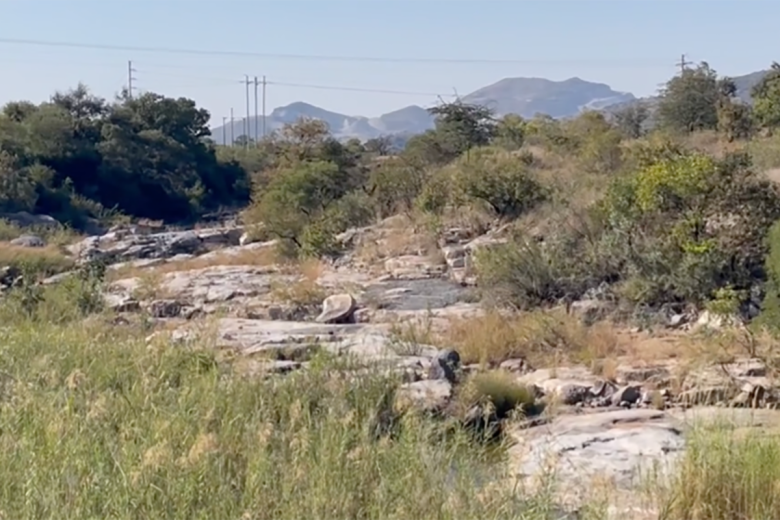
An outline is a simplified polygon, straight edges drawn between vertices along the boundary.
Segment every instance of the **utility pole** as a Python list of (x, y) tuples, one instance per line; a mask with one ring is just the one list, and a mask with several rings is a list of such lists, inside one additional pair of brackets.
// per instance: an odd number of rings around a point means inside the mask
[(222, 119), (222, 136), (223, 146), (227, 145), (226, 144), (226, 137), (227, 127), (226, 125), (227, 117), (223, 116)]
[(687, 65), (691, 65), (692, 63), (693, 62), (686, 61), (686, 55), (682, 53), (680, 60), (681, 61), (677, 64), (680, 68), (681, 74), (685, 72)]
[(249, 127), (250, 123), (250, 93), (249, 89), (250, 83), (250, 79), (248, 75), (245, 75), (246, 97), (246, 116), (244, 128), (245, 128), (245, 136), (246, 138), (244, 144), (246, 149), (248, 147), (250, 135)]
[(266, 136), (266, 79), (265, 74), (262, 78), (262, 135), (264, 139)]
[(254, 76), (254, 128), (255, 144), (257, 148), (259, 145), (259, 139), (258, 126), (259, 122), (258, 113), (258, 86), (259, 84), (257, 76)]
[(134, 88), (133, 82), (136, 78), (132, 74), (137, 71), (132, 67), (132, 61), (128, 59), (128, 64), (127, 73), (128, 71), (127, 87), (129, 99), (133, 99), (133, 92)]
[(233, 147), (234, 145), (234, 111), (232, 107), (231, 106), (230, 113), (230, 146)]

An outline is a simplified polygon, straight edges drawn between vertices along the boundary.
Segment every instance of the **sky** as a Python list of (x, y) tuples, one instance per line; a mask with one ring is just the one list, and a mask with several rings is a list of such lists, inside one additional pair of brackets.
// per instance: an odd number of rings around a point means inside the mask
[[(178, 97), (190, 97), (212, 113), (212, 123), (220, 124), (233, 108), (236, 118), (246, 115), (245, 75), (266, 77), (266, 111), (300, 100), (337, 113), (373, 117), (413, 104), (425, 106), (471, 92), (506, 77), (542, 77), (557, 81), (577, 76), (641, 96), (654, 94), (662, 83), (675, 74), (682, 53), (692, 62), (706, 61), (722, 75), (735, 76), (766, 68), (780, 56), (775, 44), (776, 21), (780, 18), (780, 2), (767, 0), (238, 0), (0, 0), (0, 104), (13, 100), (45, 101), (55, 91), (67, 90), (82, 81), (96, 94), (110, 99), (128, 83), (128, 61), (132, 62), (134, 89)], [(254, 114), (254, 86), (250, 88), (250, 114)]]

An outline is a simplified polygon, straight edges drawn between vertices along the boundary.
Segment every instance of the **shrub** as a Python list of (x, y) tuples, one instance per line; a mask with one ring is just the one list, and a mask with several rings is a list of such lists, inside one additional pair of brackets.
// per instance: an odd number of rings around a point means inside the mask
[(423, 167), (402, 159), (390, 159), (375, 167), (371, 174), (369, 182), (372, 198), (376, 206), (379, 216), (383, 218), (401, 212), (408, 212), (414, 208), (415, 201), (422, 191), (426, 183), (427, 175)]
[(768, 252), (765, 261), (765, 268), (767, 280), (764, 288), (765, 292), (761, 307), (760, 314), (752, 325), (758, 329), (766, 329), (775, 334), (780, 333), (780, 220), (772, 225), (767, 236), (767, 240)]
[(337, 203), (348, 191), (348, 184), (345, 173), (335, 163), (320, 161), (310, 161), (297, 163), (274, 176), (267, 188), (259, 197), (254, 207), (245, 214), (249, 223), (262, 223), (266, 231), (272, 235), (294, 244), (298, 250), (303, 248), (306, 255), (317, 254), (321, 251), (330, 253), (333, 232), (338, 232), (343, 225), (344, 218), (355, 217), (355, 213), (349, 214), (356, 206), (348, 200), (338, 207)]
[(486, 299), (500, 305), (507, 305), (520, 309), (527, 309), (547, 304), (556, 303), (567, 294), (568, 267), (556, 262), (557, 258), (552, 257), (545, 248), (533, 240), (519, 238), (511, 242), (478, 249), (474, 254), (474, 267), (478, 281), (478, 286)]
[(750, 166), (749, 158), (743, 154), (736, 154), (717, 160), (697, 152), (689, 152), (663, 147), (658, 149), (656, 161), (642, 159), (645, 166), (632, 174), (615, 180), (598, 208), (608, 225), (607, 233), (618, 233), (625, 237), (622, 256), (624, 260), (621, 277), (632, 288), (626, 292), (638, 303), (657, 305), (666, 302), (688, 302), (702, 304), (714, 296), (716, 290), (729, 286), (737, 291), (749, 289), (756, 278), (762, 278), (763, 260), (766, 249), (764, 240), (769, 227), (780, 215), (780, 194), (777, 187), (755, 175)]
[(453, 164), (455, 188), (469, 200), (486, 204), (500, 217), (515, 218), (529, 211), (547, 198), (547, 190), (533, 178), (527, 166), (520, 160), (508, 152), (495, 148), (476, 148), (467, 155), (462, 157)]

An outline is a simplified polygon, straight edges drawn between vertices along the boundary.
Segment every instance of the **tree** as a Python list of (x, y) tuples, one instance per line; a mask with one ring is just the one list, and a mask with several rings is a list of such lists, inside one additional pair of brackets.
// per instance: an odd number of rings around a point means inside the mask
[(719, 82), (719, 97), (716, 108), (718, 120), (718, 131), (726, 136), (727, 140), (731, 142), (736, 139), (747, 138), (752, 134), (753, 128), (753, 122), (752, 111), (750, 106), (735, 98), (737, 89), (733, 80), (729, 78), (722, 78)]
[(780, 64), (773, 62), (770, 69), (758, 83), (753, 88), (751, 92), (753, 103), (753, 113), (756, 122), (759, 127), (772, 131), (780, 126)]
[(367, 140), (365, 144), (365, 148), (367, 152), (375, 154), (379, 156), (384, 156), (389, 155), (392, 149), (392, 139), (388, 136), (379, 136), (381, 137), (374, 138)]
[(628, 105), (618, 110), (613, 114), (616, 126), (626, 137), (634, 139), (641, 137), (646, 132), (644, 127), (649, 115), (649, 111), (645, 103), (637, 102)]
[(525, 141), (526, 129), (526, 122), (521, 116), (514, 114), (508, 114), (501, 118), (498, 122), (495, 129), (495, 136), (494, 140), (497, 145), (511, 151), (520, 149), (523, 145)]
[[(78, 226), (84, 224), (88, 217), (100, 217), (106, 208), (116, 208), (129, 215), (176, 221), (196, 217), (206, 211), (227, 205), (241, 205), (249, 199), (248, 175), (235, 161), (218, 159), (213, 143), (209, 143), (208, 112), (196, 106), (194, 101), (182, 98), (175, 99), (148, 92), (132, 100), (128, 95), (121, 95), (112, 103), (91, 94), (86, 86), (78, 85), (74, 90), (54, 93), (49, 102), (36, 105), (26, 102), (12, 102), (3, 107), (0, 123), (0, 151), (5, 152), (4, 171), (7, 182), (0, 183), (0, 200), (20, 200), (21, 205), (31, 211), (49, 214), (65, 222)], [(31, 182), (36, 196), (18, 195), (24, 182)]]
[(670, 79), (661, 91), (657, 116), (659, 125), (674, 131), (689, 132), (701, 130), (717, 130), (718, 123), (717, 104), (721, 94), (717, 73), (706, 62), (702, 62), (696, 68), (684, 70), (681, 74)]
[(496, 124), (491, 110), (483, 106), (463, 103), (459, 100), (455, 102), (443, 104), (429, 109), (430, 113), (436, 118), (436, 130), (448, 144), (461, 153), (474, 147), (487, 145), (495, 135)]
[(323, 224), (327, 224), (328, 211), (334, 206), (336, 202), (350, 191), (345, 174), (335, 163), (316, 160), (302, 162), (278, 172), (265, 191), (258, 195), (254, 205), (248, 213), (249, 220), (261, 222), (269, 233), (279, 238), (293, 243), (299, 250), (305, 246), (304, 237), (308, 234), (311, 239), (312, 229), (318, 232), (337, 231), (323, 228)]

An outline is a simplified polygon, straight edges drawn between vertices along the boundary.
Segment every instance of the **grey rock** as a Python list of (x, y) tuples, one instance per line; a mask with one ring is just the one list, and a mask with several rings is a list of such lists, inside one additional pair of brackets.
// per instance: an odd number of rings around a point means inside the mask
[(457, 382), (461, 361), (460, 356), (455, 350), (447, 349), (438, 353), (432, 361), (428, 373), (428, 378), (434, 380), (445, 380), (453, 384)]
[(685, 445), (680, 424), (662, 412), (640, 409), (590, 413), (573, 416), (558, 416), (548, 424), (521, 430), (513, 430), (510, 434), (517, 437), (520, 444), (510, 449), (510, 459), (519, 474), (523, 476), (539, 475), (548, 470), (550, 462), (555, 461), (557, 475), (568, 484), (586, 486), (595, 475), (611, 478), (618, 488), (628, 489), (636, 484), (641, 471), (653, 469), (656, 465), (661, 472), (669, 469)]
[(562, 404), (567, 405), (575, 405), (584, 402), (587, 398), (590, 391), (590, 386), (572, 383), (562, 385), (558, 388), (556, 393)]
[(640, 401), (642, 396), (641, 387), (632, 385), (627, 385), (616, 390), (611, 397), (611, 401), (613, 405), (618, 405), (622, 406), (635, 404)]
[(45, 241), (39, 237), (34, 235), (23, 235), (10, 241), (10, 245), (25, 247), (34, 248), (38, 248), (45, 247), (46, 245)]
[(507, 359), (509, 360), (502, 361), (499, 366), (499, 369), (504, 370), (511, 372), (518, 373), (526, 373), (531, 369), (526, 360), (522, 359)]
[(396, 401), (396, 407), (401, 410), (414, 409), (427, 412), (441, 412), (446, 408), (452, 398), (453, 392), (452, 384), (448, 381), (440, 379), (433, 380), (424, 380), (403, 384), (399, 387), (395, 397)]
[(184, 307), (179, 301), (170, 299), (153, 300), (149, 305), (148, 310), (151, 316), (157, 318), (173, 318), (181, 315)]
[(325, 299), (322, 304), (322, 310), (321, 314), (315, 320), (320, 323), (345, 323), (350, 321), (353, 316), (357, 306), (355, 299), (351, 294), (344, 294), (331, 295)]

